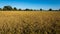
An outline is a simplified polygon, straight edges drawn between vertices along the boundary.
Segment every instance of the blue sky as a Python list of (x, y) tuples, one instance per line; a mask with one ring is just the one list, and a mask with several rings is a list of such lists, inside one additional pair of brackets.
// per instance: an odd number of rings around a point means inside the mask
[(41, 9), (39, 8), (45, 9), (49, 9), (50, 8), (55, 9), (59, 9), (60, 7), (60, 0), (0, 0), (0, 8), (4, 7), (2, 6), (10, 5), (10, 6), (19, 8), (23, 9), (27, 8), (32, 9)]

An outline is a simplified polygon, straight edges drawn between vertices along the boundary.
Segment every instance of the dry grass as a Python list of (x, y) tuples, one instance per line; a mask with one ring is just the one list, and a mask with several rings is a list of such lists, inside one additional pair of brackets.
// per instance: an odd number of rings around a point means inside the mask
[(21, 12), (17, 11), (8, 11), (10, 12), (6, 11), (1, 11), (0, 14), (0, 34), (60, 34), (60, 12), (45, 12), (41, 11), (43, 12), (36, 11), (38, 12), (32, 11), (34, 12), (30, 11), (22, 11), (24, 12), (20, 11)]

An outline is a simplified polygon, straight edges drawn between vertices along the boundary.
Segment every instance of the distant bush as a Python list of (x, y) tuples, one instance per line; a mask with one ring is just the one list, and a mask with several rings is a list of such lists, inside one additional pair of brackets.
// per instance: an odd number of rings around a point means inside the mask
[(35, 8), (34, 11), (37, 11)]
[(21, 11), (21, 9), (17, 9), (20, 11)]
[(25, 11), (29, 11), (28, 7), (27, 9), (26, 7)]
[(33, 11), (33, 9), (28, 9), (31, 11)]
[(12, 7), (10, 6), (5, 6), (4, 5), (3, 10), (12, 10)]
[(41, 7), (40, 11), (44, 10), (42, 9)]
[(60, 12), (60, 9), (59, 10)]
[(25, 11), (33, 11), (33, 9), (25, 9)]
[[(0, 12), (1, 10), (6, 11), (22, 11), (20, 10), (25, 11), (42, 11), (43, 9), (42, 8), (38, 9), (29, 9), (27, 8), (23, 10), (21, 9), (17, 9), (16, 7), (12, 8), (12, 6), (5, 6), (2, 8), (0, 8)], [(46, 11), (60, 11), (60, 9), (56, 10), (54, 10), (50, 8), (50, 9)], [(45, 11), (45, 10), (44, 9), (44, 11)]]
[(51, 7), (49, 10), (50, 11), (52, 11)]
[(16, 6), (15, 8), (14, 6), (13, 10), (17, 10)]
[(3, 9), (1, 8), (0, 8), (1, 11)]

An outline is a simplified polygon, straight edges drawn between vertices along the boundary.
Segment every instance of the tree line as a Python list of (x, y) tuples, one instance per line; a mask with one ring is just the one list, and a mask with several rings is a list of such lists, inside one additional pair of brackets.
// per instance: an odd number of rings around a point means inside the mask
[[(43, 11), (43, 9), (42, 8), (38, 10), (34, 9), (36, 10), (25, 8), (27, 9), (21, 10), (23, 9), (17, 9), (16, 7), (12, 8), (12, 6), (5, 6), (2, 8), (0, 8), (0, 11)], [(50, 8), (48, 11), (60, 11), (60, 9), (56, 10), (54, 10)]]

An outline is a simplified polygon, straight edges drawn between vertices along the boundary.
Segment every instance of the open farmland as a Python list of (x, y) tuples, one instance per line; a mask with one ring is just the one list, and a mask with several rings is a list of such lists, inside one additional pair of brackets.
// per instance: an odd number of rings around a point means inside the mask
[(60, 34), (60, 12), (46, 11), (47, 12), (43, 11), (42, 12), (40, 11), (0, 11), (0, 34)]

